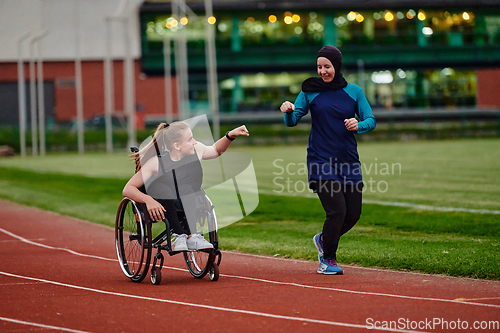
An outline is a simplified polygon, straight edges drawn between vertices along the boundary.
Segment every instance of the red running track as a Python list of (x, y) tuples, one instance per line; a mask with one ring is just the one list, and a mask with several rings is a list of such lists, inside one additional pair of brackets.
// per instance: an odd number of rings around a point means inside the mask
[(162, 272), (162, 284), (158, 286), (151, 285), (148, 277), (141, 283), (133, 283), (123, 275), (116, 258), (113, 229), (72, 218), (0, 200), (1, 219), (0, 224), (0, 332), (42, 331), (93, 332), (140, 332), (147, 331), (197, 332), (365, 332), (371, 329), (400, 332), (459, 331), (473, 331), (475, 326), (482, 332), (498, 332), (500, 317), (500, 282), (466, 279), (345, 266), (343, 276), (331, 276), (316, 274), (318, 263), (228, 252), (223, 252), (219, 281), (213, 283), (206, 277), (200, 280), (193, 278), (187, 270), (181, 255), (167, 257)]

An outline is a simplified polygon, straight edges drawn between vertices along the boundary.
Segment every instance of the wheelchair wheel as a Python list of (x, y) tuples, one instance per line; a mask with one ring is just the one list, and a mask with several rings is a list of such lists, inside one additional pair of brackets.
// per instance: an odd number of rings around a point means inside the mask
[[(214, 244), (214, 249), (207, 250), (193, 251), (184, 252), (184, 258), (189, 271), (196, 278), (202, 279), (208, 272), (209, 274), (210, 268), (214, 265), (215, 255), (215, 250), (217, 250), (218, 237), (217, 230), (217, 222), (215, 212), (212, 205), (206, 217), (206, 220), (202, 223), (208, 223), (208, 231), (209, 239), (210, 243)], [(208, 201), (211, 206), (211, 203), (208, 197), (206, 197)]]
[(186, 262), (188, 268), (191, 274), (196, 278), (202, 279), (208, 272), (213, 263), (214, 257), (213, 250), (206, 250), (204, 251), (192, 251), (184, 252), (184, 258)]
[(151, 270), (151, 276), (150, 276), (152, 284), (157, 285), (159, 285), (161, 282), (162, 275), (161, 274), (161, 269), (155, 266), (153, 266)]
[(145, 217), (138, 208), (137, 204), (132, 199), (124, 198), (120, 204), (117, 214), (115, 226), (115, 243), (118, 257), (121, 268), (126, 276), (135, 282), (141, 282), (145, 277), (148, 271), (149, 267), (152, 249), (151, 234), (151, 224), (146, 221)]
[(219, 266), (214, 262), (211, 267), (208, 274), (211, 281), (217, 281), (219, 277)]

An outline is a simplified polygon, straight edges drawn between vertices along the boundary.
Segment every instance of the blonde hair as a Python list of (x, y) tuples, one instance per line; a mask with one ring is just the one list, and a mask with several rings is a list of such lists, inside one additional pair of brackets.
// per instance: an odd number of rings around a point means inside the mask
[(140, 151), (130, 155), (134, 159), (136, 167), (134, 172), (138, 172), (141, 168), (141, 164), (145, 164), (150, 158), (158, 154), (157, 149), (159, 150), (159, 153), (169, 151), (172, 149), (174, 143), (178, 143), (181, 139), (185, 131), (190, 126), (186, 123), (181, 121), (177, 121), (169, 124), (163, 123), (159, 124), (155, 132), (151, 141), (142, 149)]

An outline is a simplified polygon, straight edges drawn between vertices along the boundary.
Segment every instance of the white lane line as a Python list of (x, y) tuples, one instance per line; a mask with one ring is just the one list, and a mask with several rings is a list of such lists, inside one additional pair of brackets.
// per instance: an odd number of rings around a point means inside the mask
[(166, 303), (200, 308), (212, 310), (244, 314), (270, 318), (296, 321), (310, 323), (355, 328), (368, 329), (372, 329), (384, 331), (399, 332), (422, 332), (420, 331), (389, 329), (380, 328), (376, 327), (370, 328), (366, 325), (352, 324), (348, 323), (320, 320), (307, 318), (286, 316), (254, 311), (236, 309), (207, 305), (186, 302), (164, 299), (160, 299), (143, 296), (121, 293), (91, 288), (63, 283), (55, 281), (23, 276), (0, 271), (0, 273), (6, 276), (42, 282), (59, 286), (109, 295), (143, 300)]
[(418, 210), (424, 210), (446, 212), (461, 212), (483, 214), (493, 214), (497, 215), (500, 214), (500, 210), (478, 209), (474, 209), (455, 207), (447, 207), (433, 206), (420, 204), (416, 204), (401, 202), (397, 202), (370, 200), (363, 200), (364, 203), (380, 205), (389, 206), (394, 206), (410, 208)]
[(13, 319), (10, 318), (0, 317), (0, 320), (13, 323), (32, 326), (48, 329), (61, 331), (77, 333), (90, 333), (86, 331), (84, 331), (71, 329), (67, 328), (41, 324), (30, 322)]
[[(362, 270), (368, 270), (382, 272), (390, 272), (398, 274), (407, 275), (405, 274), (413, 275), (417, 275), (425, 277), (438, 277), (452, 279), (463, 279), (472, 281), (476, 281), (500, 284), (500, 281), (492, 280), (482, 280), (477, 278), (457, 277), (443, 275), (439, 275), (427, 273), (414, 272), (408, 271), (398, 271), (393, 269), (385, 268), (381, 268), (367, 267), (352, 265), (346, 265), (346, 266)], [(308, 261), (302, 259), (287, 259), (279, 256), (263, 255), (259, 255), (239, 252), (233, 251), (224, 251), (225, 254), (244, 256), (248, 256), (253, 257), (267, 259), (285, 261), (292, 261), (300, 263), (304, 263)]]
[(80, 256), (91, 258), (99, 259), (101, 260), (116, 261), (118, 261), (114, 259), (110, 259), (98, 256), (91, 255), (85, 254), (80, 253), (66, 248), (54, 247), (40, 243), (34, 242), (10, 232), (0, 227), (0, 231), (10, 236), (28, 244), (48, 249), (65, 251), (75, 255)]
[[(457, 207), (444, 207), (410, 203), (404, 202), (400, 202), (384, 201), (363, 199), (363, 203), (380, 205), (389, 206), (393, 206), (410, 208), (420, 210), (424, 210), (446, 212), (464, 212), (468, 213), (489, 214), (494, 214), (496, 215), (500, 214), (500, 210), (478, 209), (473, 209)], [(281, 196), (300, 197), (313, 198), (317, 198), (317, 194), (306, 192), (308, 193), (288, 193), (270, 190), (258, 190), (257, 192), (263, 194)], [(247, 192), (253, 192), (248, 190), (247, 190)]]
[[(220, 276), (250, 280), (260, 282), (275, 284), (287, 285), (304, 288), (333, 291), (339, 292), (386, 297), (407, 299), (427, 301), (455, 303), (456, 304), (480, 306), (496, 308), (500, 308), (500, 305), (471, 302), (459, 301), (452, 299), (445, 299), (410, 296), (400, 295), (396, 294), (378, 293), (343, 289), (327, 287), (321, 287), (309, 285), (277, 281), (241, 276), (224, 274), (220, 274)], [(9, 232), (2, 228), (0, 228), (1, 231), (24, 242), (37, 246), (50, 249), (67, 251), (69, 253), (84, 257), (117, 262), (117, 259), (113, 259), (91, 255), (82, 254), (75, 251), (64, 248), (54, 247), (26, 240), (22, 237)], [(168, 266), (164, 266), (162, 267), (174, 270), (187, 271), (186, 269)]]
[(336, 288), (326, 287), (321, 287), (301, 284), (288, 282), (274, 281), (270, 280), (239, 276), (232, 275), (220, 274), (220, 276), (230, 277), (235, 278), (263, 282), (272, 284), (287, 285), (304, 288), (323, 290), (342, 292), (346, 293), (366, 295), (379, 296), (398, 298), (407, 299), (428, 301), (443, 302), (472, 305), (482, 306), (496, 308), (500, 308), (500, 305), (487, 304), (461, 301), (448, 299), (431, 298), (412, 296), (408, 296), (395, 294), (391, 294), (371, 292), (350, 290)]
[(32, 285), (43, 284), (40, 282), (26, 282), (24, 283), (0, 283), (0, 287), (3, 286), (8, 286), (15, 285), (13, 286), (24, 285)]
[[(15, 242), (15, 240), (7, 239), (9, 240), (0, 240), (0, 243), (2, 243)], [(43, 241), (47, 239), (44, 238), (40, 238), (36, 239), (32, 239), (38, 241)]]

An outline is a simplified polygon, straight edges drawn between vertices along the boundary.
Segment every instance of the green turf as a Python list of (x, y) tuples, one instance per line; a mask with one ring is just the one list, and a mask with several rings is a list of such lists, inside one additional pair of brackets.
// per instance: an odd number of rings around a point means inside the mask
[(123, 180), (98, 178), (90, 178), (83, 176), (58, 174), (54, 173), (40, 173), (29, 171), (23, 171), (14, 169), (0, 168), (0, 197), (23, 204), (33, 206), (67, 215), (102, 224), (113, 226), (118, 205), (122, 198), (121, 191), (124, 184)]
[[(338, 254), (338, 262), (433, 273), (482, 278), (500, 279), (500, 225), (497, 214), (448, 213), (429, 211), (419, 211), (406, 208), (364, 204), (362, 218), (352, 230), (342, 237)], [(220, 231), (220, 236), (226, 249), (295, 258), (316, 259), (317, 252), (312, 242), (312, 237), (321, 230), (324, 213), (318, 200), (310, 198), (269, 196), (261, 194), (259, 207), (249, 216), (242, 221)]]
[[(365, 185), (364, 199), (369, 200), (406, 202), (436, 206), (479, 209), (500, 210), (500, 143), (500, 139), (471, 139), (465, 140), (401, 142), (361, 142), (358, 146), (360, 159), (363, 164), (363, 174)], [(248, 147), (231, 147), (229, 151), (244, 152), (251, 156), (256, 172), (259, 189), (262, 193), (313, 196), (307, 189), (303, 166), (306, 160), (306, 146), (288, 146)], [(110, 155), (103, 153), (87, 153), (83, 155), (72, 153), (50, 155), (50, 158), (0, 158), (0, 166), (19, 168), (41, 172), (54, 172), (108, 178), (129, 178), (133, 173), (133, 167), (126, 150)], [(286, 172), (287, 165), (290, 172)]]
[[(364, 199), (371, 200), (407, 202), (437, 206), (500, 210), (500, 139), (480, 139), (474, 140), (399, 142), (360, 142), (358, 147), (365, 185)], [(304, 195), (310, 194), (305, 187), (307, 176), (303, 174), (303, 166), (306, 161), (306, 146), (278, 146), (270, 147), (240, 148), (241, 151), (246, 152), (252, 157), (257, 173), (260, 189), (270, 193), (277, 192)]]
[(124, 150), (112, 154), (108, 154), (101, 152), (87, 152), (81, 155), (73, 152), (63, 153), (50, 153), (45, 157), (37, 157), (27, 156), (25, 159), (18, 156), (6, 158), (0, 158), (0, 166), (46, 173), (52, 173), (78, 175), (101, 178), (115, 178), (126, 179), (131, 177), (134, 173), (134, 166), (132, 160), (129, 156), (130, 152)]
[[(338, 262), (451, 275), (495, 279), (500, 279), (500, 215), (425, 211), (399, 207), (364, 204), (362, 217), (354, 229), (342, 237), (338, 255)], [(405, 143), (363, 143), (358, 146), (363, 163), (400, 163), (402, 167), (401, 175), (364, 174), (365, 182), (371, 177), (389, 183), (389, 190), (384, 193), (365, 192), (364, 200), (398, 201), (441, 206), (496, 210), (500, 209), (499, 156), (500, 140), (485, 140), (432, 141)], [(134, 172), (126, 152), (110, 155), (101, 153), (50, 155), (45, 158), (0, 158), (0, 197), (25, 204), (112, 226), (124, 184)], [(306, 197), (310, 192), (286, 193), (299, 196), (271, 195), (279, 188), (273, 181), (278, 168), (272, 162), (282, 158), (281, 166), (290, 165), (290, 171), (298, 172), (298, 163), (305, 162), (305, 146), (280, 147), (233, 147), (229, 151), (242, 151), (252, 156), (261, 195), (259, 207), (243, 220), (219, 231), (221, 248), (296, 258), (315, 259), (317, 254), (311, 240), (313, 235), (320, 231), (325, 216), (318, 199)], [(306, 175), (285, 175), (298, 184), (305, 181)]]

